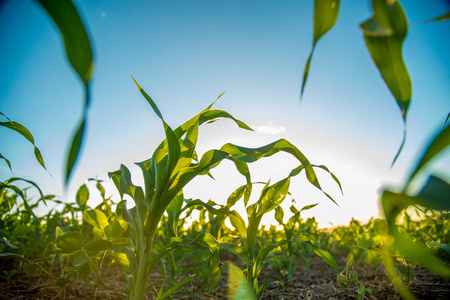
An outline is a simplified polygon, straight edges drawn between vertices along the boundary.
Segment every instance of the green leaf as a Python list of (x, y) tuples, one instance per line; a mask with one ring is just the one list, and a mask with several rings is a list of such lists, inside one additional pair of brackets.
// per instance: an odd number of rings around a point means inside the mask
[(431, 254), (429, 250), (423, 245), (417, 242), (413, 242), (409, 237), (404, 236), (397, 232), (394, 232), (394, 243), (393, 247), (398, 251), (408, 258), (413, 260), (419, 263), (423, 267), (436, 273), (442, 277), (446, 278), (450, 278), (450, 268), (446, 265), (440, 260)]
[(61, 278), (58, 278), (55, 284), (58, 286), (62, 287), (66, 287), (65, 286), (72, 283), (74, 281), (71, 281), (71, 280), (64, 277), (59, 277)]
[(358, 240), (357, 245), (359, 248), (366, 249), (370, 248), (372, 244), (372, 240), (365, 235), (364, 235)]
[(4, 257), (8, 257), (16, 259), (29, 263), (32, 263), (29, 260), (22, 256), (16, 253), (5, 252), (1, 252), (3, 253), (0, 253), (0, 258)]
[(128, 238), (124, 237), (117, 237), (113, 238), (111, 242), (112, 242), (113, 245), (120, 245), (127, 244), (129, 242)]
[(368, 264), (372, 266), (376, 266), (380, 264), (382, 261), (382, 253), (378, 250), (372, 249), (368, 249), (365, 255), (365, 260)]
[(412, 173), (407, 181), (407, 186), (411, 183), (417, 174), (435, 157), (450, 146), (450, 126), (447, 126), (439, 132), (432, 141), (426, 148), (426, 149), (419, 160), (417, 164), (413, 169)]
[[(33, 135), (30, 132), (26, 127), (21, 124), (17, 122), (11, 121), (7, 122), (0, 122), (0, 126), (2, 126), (10, 129), (15, 131), (20, 134), (24, 137), (33, 145), (34, 149), (35, 158), (44, 169), (46, 169), (40, 150), (36, 147)], [(11, 170), (11, 166), (8, 160), (1, 155), (1, 156), (7, 163)], [(1, 113), (0, 114), (2, 115), (6, 117), (6, 116)]]
[[(323, 192), (325, 196), (326, 196), (337, 205), (335, 201), (332, 197), (322, 190), (315, 172), (313, 166), (302, 152), (288, 141), (284, 139), (279, 140), (258, 148), (247, 148), (228, 143), (221, 147), (221, 151), (227, 152), (234, 158), (248, 163), (253, 162), (263, 157), (269, 157), (279, 152), (286, 152), (297, 158), (300, 162), (305, 170), (308, 181), (317, 188)], [(297, 175), (300, 172), (296, 172), (297, 168), (291, 170), (290, 177)]]
[(313, 240), (311, 240), (304, 236), (299, 236), (292, 239), (293, 242), (302, 242), (306, 243), (312, 247), (314, 252), (320, 257), (329, 265), (332, 267), (339, 273), (339, 269), (337, 264), (335, 260), (331, 255), (330, 253), (325, 250), (321, 249)]
[(333, 179), (338, 185), (342, 195), (343, 195), (343, 190), (341, 184), (339, 180), (326, 166), (322, 165), (313, 165), (313, 167), (322, 169), (329, 173), (330, 175)]
[(89, 210), (84, 212), (83, 215), (83, 220), (88, 223), (92, 225), (93, 227), (103, 231), (105, 227), (109, 225), (108, 219), (107, 218), (105, 214), (101, 211), (97, 209), (92, 209), (94, 210)]
[(112, 243), (110, 241), (104, 240), (95, 240), (88, 242), (84, 247), (84, 249), (87, 251), (103, 251), (108, 249), (112, 247)]
[(81, 185), (76, 194), (76, 201), (79, 206), (79, 207), (84, 208), (89, 198), (89, 191), (86, 185), (84, 184), (82, 185)]
[(413, 24), (415, 25), (418, 24), (431, 23), (429, 22), (443, 21), (450, 20), (450, 12), (447, 12), (437, 17), (433, 18), (417, 23)]
[(244, 186), (241, 186), (234, 191), (230, 195), (227, 200), (227, 204), (226, 206), (230, 208), (231, 207), (240, 199), (242, 198), (247, 188), (247, 185), (242, 185)]
[(89, 82), (93, 68), (92, 53), (90, 42), (87, 33), (80, 17), (72, 1), (68, 0), (60, 0), (56, 1), (50, 0), (37, 0), (43, 6), (58, 28), (60, 32), (64, 42), (67, 57), (73, 68), (85, 85)]
[(83, 118), (83, 120), (79, 125), (72, 139), (67, 157), (65, 173), (65, 183), (67, 186), (72, 171), (75, 163), (78, 157), (81, 145), (83, 139), (83, 135), (85, 127), (85, 118)]
[(420, 192), (415, 196), (411, 196), (401, 193), (395, 193), (388, 190), (384, 191), (381, 198), (381, 202), (388, 226), (392, 230), (397, 215), (408, 206), (417, 204), (434, 210), (450, 210), (450, 199), (448, 195), (450, 195), (450, 185), (446, 182), (432, 175)]
[(82, 119), (78, 126), (75, 134), (70, 145), (66, 161), (65, 178), (65, 185), (67, 185), (75, 163), (77, 159), (83, 138), (83, 134), (87, 116), (87, 111), (90, 97), (88, 84), (90, 80), (93, 69), (93, 62), (91, 45), (85, 28), (79, 15), (72, 1), (68, 0), (52, 1), (54, 0), (37, 0), (47, 12), (59, 30), (63, 39), (67, 58), (75, 71), (84, 84), (84, 106)]
[(24, 237), (30, 232), (33, 231), (33, 228), (32, 228), (27, 225), (18, 225), (13, 229), (12, 233), (12, 237), (13, 236), (17, 238)]
[(69, 231), (59, 236), (56, 240), (56, 245), (60, 252), (65, 253), (70, 253), (75, 252), (81, 250), (82, 244), (82, 236), (80, 232), (76, 231)]
[(301, 208), (299, 212), (300, 212), (311, 209), (318, 205), (320, 203), (316, 203), (316, 204), (307, 205)]
[(174, 293), (179, 290), (184, 286), (190, 282), (196, 275), (194, 274), (185, 278), (181, 281), (176, 284), (167, 290), (162, 296), (163, 297), (156, 298), (161, 300), (165, 299)]
[(417, 204), (435, 210), (450, 210), (450, 184), (434, 176), (430, 176), (427, 182), (424, 187), (419, 193), (418, 195), (413, 198)]
[(58, 226), (56, 226), (56, 234), (55, 232), (56, 238), (57, 238), (63, 235), (64, 233), (60, 227)]
[(16, 177), (12, 177), (7, 180), (6, 181), (7, 184), (17, 181), (22, 181), (27, 183), (31, 185), (36, 188), (40, 196), (40, 199), (37, 201), (43, 201), (44, 204), (47, 205), (45, 200), (46, 198), (43, 193), (42, 191), (37, 184), (33, 181), (22, 178)]
[(208, 150), (202, 157), (200, 161), (197, 165), (181, 170), (177, 175), (172, 181), (169, 190), (160, 198), (164, 198), (161, 201), (168, 204), (182, 188), (194, 178), (199, 175), (203, 173), (208, 171), (218, 165), (222, 160), (231, 157), (228, 153), (218, 150)]
[[(83, 252), (76, 252), (72, 254), (69, 255), (71, 256), (70, 259), (74, 267), (80, 266), (88, 261), (88, 259)], [(92, 253), (89, 255), (88, 253), (89, 258), (93, 258), (99, 255), (97, 254), (99, 253)], [(89, 271), (89, 268), (86, 269)]]
[(210, 247), (219, 246), (223, 247), (224, 249), (233, 253), (237, 255), (247, 266), (252, 265), (252, 261), (250, 260), (248, 251), (244, 248), (234, 244), (226, 242), (222, 243), (216, 240), (211, 234), (207, 233), (201, 235), (195, 239), (198, 242), (202, 241), (209, 245)]
[(4, 243), (9, 247), (13, 249), (18, 249), (19, 247), (15, 245), (6, 239), (6, 238), (2, 236), (0, 239), (0, 241)]
[(133, 77), (134, 76), (131, 76), (134, 82), (138, 88), (141, 93), (151, 106), (154, 111), (161, 120), (165, 120), (164, 119), (162, 115), (154, 101), (152, 99), (142, 88)]
[(278, 206), (275, 210), (275, 220), (281, 225), (283, 224), (284, 212), (282, 208), (280, 207), (282, 206)]
[(207, 203), (197, 199), (188, 203), (183, 209), (178, 211), (176, 219), (181, 213), (191, 207), (199, 205), (206, 208), (210, 213), (215, 215), (222, 216), (228, 216), (232, 225), (238, 230), (240, 235), (245, 241), (247, 237), (247, 229), (244, 221), (240, 215), (235, 211), (230, 211), (228, 207), (223, 207), (217, 209)]
[[(405, 13), (398, 1), (391, 2), (380, 0), (373, 0), (374, 16), (360, 25), (363, 30), (366, 46), (383, 79), (387, 85), (397, 102), (400, 108), (404, 123), (404, 133), (402, 143), (398, 152), (393, 161), (394, 164), (400, 153), (405, 142), (406, 136), (406, 116), (410, 104), (412, 93), (412, 87), (410, 77), (402, 56), (402, 46), (408, 30), (408, 25)], [(383, 28), (386, 30), (379, 30)]]
[(234, 300), (256, 300), (256, 296), (255, 296), (254, 292), (246, 280), (245, 276), (241, 270), (230, 262), (228, 260), (223, 264), (228, 266), (228, 272), (229, 276), (227, 285), (228, 287), (228, 298)]
[(361, 24), (361, 28), (365, 31), (365, 34), (373, 36), (392, 36), (394, 33), (394, 29), (393, 29), (388, 15), (386, 12), (386, 8), (387, 0), (372, 0), (372, 8), (374, 12), (374, 16), (370, 19)]
[[(24, 194), (21, 189), (13, 185), (10, 185), (9, 182), (12, 179), (8, 179), (10, 180), (5, 182), (0, 182), (0, 191), (4, 189), (9, 189), (13, 190), (16, 194), (20, 196), (23, 201), (23, 203), (27, 212), (32, 216), (33, 220), (35, 223), (39, 223), (39, 221), (32, 210)], [(21, 178), (13, 178), (18, 180)]]
[(287, 243), (289, 241), (284, 240), (278, 243), (272, 243), (266, 246), (258, 252), (255, 262), (254, 267), (254, 277), (258, 276), (260, 272), (266, 257), (270, 253), (277, 248), (277, 247)]
[(6, 158), (0, 153), (0, 159), (3, 159), (7, 164), (10, 170), (11, 172), (12, 170), (12, 169), (10, 161)]
[(137, 274), (138, 269), (138, 265), (135, 253), (134, 252), (131, 248), (127, 247), (124, 247), (125, 255), (126, 253), (126, 257), (128, 260), (128, 264), (132, 275), (133, 274)]
[(184, 196), (182, 191), (180, 191), (167, 208), (166, 210), (168, 215), (168, 223), (171, 234), (172, 233), (177, 236), (177, 229), (176, 231), (177, 224), (179, 219), (177, 214), (180, 210), (184, 202)]
[(115, 253), (111, 254), (112, 258), (117, 262), (123, 267), (126, 269), (129, 269), (129, 262), (127, 257), (125, 253)]
[(203, 112), (199, 117), (199, 122), (200, 124), (207, 123), (211, 123), (220, 118), (227, 118), (232, 120), (236, 122), (236, 123), (240, 128), (248, 130), (253, 131), (253, 129), (243, 122), (233, 117), (232, 115), (225, 111), (221, 110), (210, 110)]
[(303, 95), (304, 91), (308, 77), (311, 60), (317, 43), (323, 35), (324, 35), (331, 29), (332, 29), (337, 20), (339, 12), (340, 0), (314, 0), (314, 21), (313, 44), (312, 49), (306, 64), (303, 76), (301, 91), (301, 98)]
[(111, 233), (113, 238), (117, 237), (123, 233), (127, 230), (128, 226), (127, 222), (123, 220), (115, 220), (111, 225)]
[(190, 126), (186, 133), (186, 135), (180, 146), (180, 156), (176, 165), (171, 174), (176, 174), (182, 169), (190, 166), (191, 163), (196, 154), (195, 153), (195, 147), (197, 143), (198, 135), (199, 124), (198, 122), (191, 126)]
[(256, 216), (261, 216), (269, 212), (279, 206), (283, 202), (287, 195), (289, 190), (290, 182), (290, 177), (288, 177), (280, 181), (279, 181), (266, 189), (264, 189), (259, 200), (257, 201), (258, 205), (258, 208), (256, 212)]

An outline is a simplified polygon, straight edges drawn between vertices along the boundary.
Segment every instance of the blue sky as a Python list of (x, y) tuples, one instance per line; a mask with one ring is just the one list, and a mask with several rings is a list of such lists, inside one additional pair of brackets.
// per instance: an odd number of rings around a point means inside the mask
[[(116, 170), (123, 163), (133, 170), (135, 181), (139, 183), (140, 172), (132, 163), (147, 159), (163, 137), (162, 125), (131, 80), (131, 74), (155, 100), (168, 123), (175, 127), (207, 106), (223, 91), (227, 91), (215, 107), (228, 111), (254, 128), (256, 132), (244, 132), (229, 121), (217, 122), (200, 129), (199, 153), (229, 142), (254, 148), (281, 138), (289, 139), (314, 163), (327, 165), (341, 180), (344, 190), (343, 198), (325, 173), (318, 173), (325, 187), (340, 203), (340, 209), (307, 184), (303, 175), (292, 180), (291, 191), (298, 206), (321, 202), (305, 216), (315, 215), (322, 225), (347, 223), (352, 216), (364, 220), (377, 215), (377, 190), (385, 184), (400, 185), (427, 140), (442, 125), (450, 109), (450, 41), (448, 37), (450, 21), (411, 26), (402, 51), (413, 82), (413, 98), (408, 117), (408, 136), (404, 150), (396, 165), (390, 170), (390, 164), (401, 142), (403, 127), (399, 109), (371, 60), (358, 25), (371, 16), (370, 1), (341, 1), (340, 16), (334, 28), (320, 40), (315, 52), (303, 101), (299, 105), (299, 92), (303, 69), (312, 44), (313, 1), (74, 1), (89, 30), (95, 56), (95, 71), (92, 84), (93, 96), (84, 148), (67, 193), (63, 193), (62, 168), (70, 136), (81, 116), (82, 92), (80, 83), (66, 61), (60, 38), (49, 18), (35, 1), (4, 1), (0, 6), (0, 90), (0, 111), (30, 129), (43, 155), (51, 176), (34, 161), (31, 144), (10, 130), (0, 128), (1, 153), (10, 159), (14, 170), (12, 175), (4, 163), (0, 164), (0, 179), (19, 176), (36, 181), (46, 193), (59, 195), (64, 201), (73, 201), (76, 190), (89, 176), (107, 180), (107, 172)], [(221, 202), (244, 181), (225, 163), (213, 171), (216, 181), (203, 177), (186, 188), (186, 196)], [(288, 174), (296, 160), (281, 154), (252, 166), (254, 180), (280, 179)], [(440, 15), (450, 9), (448, 1), (428, 1), (426, 6), (419, 0), (402, 2), (410, 24)], [(448, 151), (433, 168), (449, 180), (450, 160)], [(117, 197), (113, 186), (109, 184), (107, 191)]]

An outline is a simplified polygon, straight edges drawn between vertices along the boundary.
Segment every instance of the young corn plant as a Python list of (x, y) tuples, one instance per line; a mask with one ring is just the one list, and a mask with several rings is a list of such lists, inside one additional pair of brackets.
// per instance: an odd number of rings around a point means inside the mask
[[(246, 177), (247, 184), (244, 190), (244, 200), (247, 205), (251, 190), (251, 179), (247, 163), (256, 161), (261, 158), (283, 151), (293, 154), (302, 164), (294, 170), (292, 176), (304, 170), (310, 183), (322, 190), (312, 165), (300, 151), (287, 141), (283, 139), (259, 148), (251, 149), (230, 144), (226, 144), (219, 150), (215, 149), (207, 151), (197, 162), (196, 146), (199, 126), (205, 123), (212, 122), (220, 118), (228, 118), (235, 121), (240, 128), (251, 130), (245, 123), (236, 119), (225, 111), (211, 109), (213, 104), (174, 130), (166, 123), (161, 113), (152, 99), (133, 78), (134, 81), (141, 93), (151, 106), (153, 110), (163, 123), (166, 138), (156, 149), (150, 159), (136, 164), (141, 168), (145, 184), (143, 188), (132, 184), (130, 171), (123, 165), (116, 171), (108, 174), (116, 186), (122, 198), (120, 204), (122, 217), (129, 224), (128, 235), (132, 248), (125, 248), (130, 267), (130, 274), (126, 276), (127, 298), (139, 300), (144, 298), (147, 280), (152, 269), (158, 262), (163, 255), (184, 242), (179, 238), (175, 238), (160, 253), (153, 253), (153, 243), (158, 227), (165, 211), (173, 200), (191, 180), (197, 176), (207, 174), (222, 161), (226, 159), (231, 160), (235, 165), (239, 173)], [(131, 197), (135, 203), (135, 207), (128, 209), (124, 195)], [(258, 225), (260, 220), (260, 214), (256, 217)], [(254, 248), (254, 240), (249, 245)], [(323, 192), (331, 199), (329, 195)]]
[(126, 275), (127, 295), (128, 299), (143, 299), (147, 286), (146, 282), (152, 269), (165, 254), (179, 245), (182, 240), (174, 238), (166, 247), (157, 253), (153, 253), (154, 239), (160, 222), (164, 213), (174, 199), (182, 192), (182, 188), (196, 176), (206, 174), (224, 159), (230, 159), (234, 161), (239, 171), (249, 178), (248, 168), (245, 163), (233, 158), (228, 152), (217, 150), (211, 150), (205, 153), (198, 162), (195, 148), (197, 141), (199, 125), (214, 121), (218, 118), (228, 118), (233, 120), (242, 128), (251, 130), (247, 125), (233, 117), (225, 111), (217, 110), (211, 110), (212, 105), (174, 130), (166, 123), (155, 103), (135, 80), (136, 85), (162, 122), (164, 127), (166, 138), (157, 148), (150, 159), (136, 164), (141, 168), (145, 184), (144, 188), (134, 185), (131, 180), (131, 175), (128, 169), (122, 165), (119, 170), (109, 174), (116, 186), (122, 198), (125, 194), (129, 196), (135, 201), (135, 207), (128, 210), (125, 199), (120, 203), (118, 210), (129, 226), (128, 234), (132, 248), (126, 248), (126, 254), (129, 261), (130, 274)]
[(90, 230), (94, 233), (90, 235), (83, 234), (82, 231), (73, 230), (64, 232), (58, 227), (56, 229), (56, 247), (55, 252), (59, 254), (61, 266), (61, 273), (59, 278), (57, 278), (57, 285), (61, 286), (64, 294), (64, 287), (71, 282), (75, 274), (80, 274), (85, 283), (88, 283), (88, 277), (89, 273), (93, 274), (95, 278), (93, 296), (95, 300), (99, 285), (106, 286), (102, 277), (101, 272), (108, 256), (117, 259), (117, 252), (123, 245), (128, 243), (128, 239), (123, 236), (128, 226), (125, 221), (118, 219), (113, 216), (108, 217), (101, 211), (97, 209), (90, 209), (83, 212), (83, 219), (85, 223), (91, 225)]
[(248, 205), (248, 200), (244, 199), (244, 203), (247, 211), (247, 226), (239, 213), (234, 210), (230, 210), (231, 206), (244, 194), (237, 192), (244, 187), (241, 187), (231, 195), (237, 195), (242, 194), (239, 196), (229, 197), (227, 205), (216, 208), (212, 206), (213, 202), (204, 203), (203, 201), (199, 200), (192, 201), (186, 205), (185, 209), (195, 205), (201, 205), (207, 208), (213, 214), (229, 217), (232, 224), (238, 231), (241, 245), (234, 244), (223, 239), (216, 239), (212, 234), (204, 234), (195, 239), (205, 243), (212, 247), (221, 247), (237, 255), (246, 267), (245, 271), (247, 276), (238, 268), (229, 263), (234, 273), (237, 273), (239, 278), (245, 278), (245, 284), (248, 287), (242, 290), (247, 291), (247, 297), (254, 299), (259, 299), (267, 285), (258, 286), (258, 277), (268, 254), (275, 250), (278, 247), (290, 242), (300, 242), (308, 244), (316, 253), (338, 272), (338, 267), (334, 259), (329, 253), (322, 249), (312, 240), (303, 235), (292, 237), (288, 240), (284, 239), (278, 243), (258, 244), (258, 229), (263, 216), (273, 210), (278, 208), (287, 196), (290, 184), (290, 177), (299, 174), (295, 168), (288, 177), (272, 185), (268, 182), (264, 187), (259, 198), (254, 204)]
[[(275, 210), (275, 218), (278, 223), (283, 226), (285, 236), (285, 240), (287, 240), (287, 263), (288, 271), (287, 276), (288, 280), (292, 280), (294, 270), (300, 261), (295, 258), (295, 245), (292, 240), (297, 231), (301, 230), (301, 222), (302, 224), (301, 213), (302, 211), (311, 209), (318, 205), (318, 203), (310, 205), (304, 206), (302, 209), (298, 210), (292, 205), (290, 209), (294, 213), (289, 219), (287, 223), (283, 223), (284, 216), (284, 212), (281, 206), (278, 206)], [(299, 226), (295, 227), (297, 223)], [(305, 250), (308, 251), (309, 249)]]

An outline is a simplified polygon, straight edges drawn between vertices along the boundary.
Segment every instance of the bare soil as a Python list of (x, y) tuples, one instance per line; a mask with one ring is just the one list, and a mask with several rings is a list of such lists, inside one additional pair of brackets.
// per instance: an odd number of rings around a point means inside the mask
[[(308, 270), (301, 264), (295, 271), (293, 280), (284, 281), (284, 285), (275, 283), (268, 287), (261, 298), (265, 300), (310, 299), (358, 299), (357, 285), (350, 285), (344, 288), (339, 288), (336, 272), (319, 259), (315, 259)], [(8, 281), (0, 282), (0, 299), (63, 299), (60, 288), (55, 285), (55, 281), (44, 274), (36, 276), (26, 276), (23, 272), (21, 276), (17, 274)], [(409, 284), (410, 290), (420, 299), (446, 300), (450, 299), (450, 282), (417, 266), (414, 271), (414, 275)], [(387, 278), (382, 265), (375, 267), (364, 265), (355, 267), (359, 280), (365, 287), (371, 289), (371, 294), (366, 293), (362, 299), (376, 300), (393, 299), (401, 299)], [(117, 266), (104, 271), (108, 287), (99, 287), (96, 299), (122, 300), (126, 299), (125, 286), (122, 280), (122, 272)], [(72, 300), (93, 299), (93, 286), (87, 286), (80, 281), (67, 285), (65, 299)], [(227, 299), (227, 280), (224, 276), (212, 294), (203, 296), (208, 300)], [(259, 278), (260, 284), (272, 282), (277, 280), (283, 281), (276, 271), (269, 266), (264, 269)], [(148, 299), (154, 299), (156, 295), (156, 288), (150, 290), (147, 294)], [(184, 289), (198, 293), (202, 293), (192, 284)], [(341, 270), (344, 268), (345, 260), (341, 258), (338, 262)], [(154, 273), (149, 280), (155, 281), (159, 279), (159, 274)], [(175, 294), (174, 299), (199, 299), (191, 297), (178, 297)]]

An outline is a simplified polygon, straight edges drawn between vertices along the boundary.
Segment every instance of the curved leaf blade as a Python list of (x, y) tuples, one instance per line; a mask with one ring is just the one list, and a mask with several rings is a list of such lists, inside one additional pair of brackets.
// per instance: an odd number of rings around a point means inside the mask
[(450, 146), (450, 126), (447, 126), (436, 135), (436, 136), (427, 147), (418, 162), (416, 166), (413, 170), (407, 182), (407, 187), (419, 172), (435, 157)]
[(89, 82), (93, 68), (93, 56), (88, 34), (78, 13), (72, 1), (68, 0), (60, 0), (56, 1), (52, 0), (36, 0), (40, 3), (50, 16), (60, 32), (64, 42), (66, 55), (71, 65), (85, 85)]
[(339, 273), (339, 269), (337, 264), (335, 260), (331, 255), (330, 253), (325, 250), (321, 249), (313, 240), (311, 240), (304, 236), (299, 236), (292, 239), (293, 242), (302, 242), (306, 243), (312, 247), (314, 252), (320, 257), (329, 265), (332, 267)]
[(94, 210), (89, 210), (84, 212), (83, 215), (83, 220), (91, 225), (95, 228), (99, 229), (103, 231), (105, 227), (109, 225), (108, 219), (107, 218), (105, 214), (101, 211), (97, 209), (92, 209)]
[(285, 152), (290, 154), (299, 160), (303, 167), (301, 168), (298, 167), (292, 170), (290, 174), (291, 177), (299, 174), (301, 170), (305, 170), (308, 181), (314, 186), (323, 192), (326, 197), (327, 197), (337, 205), (336, 201), (322, 189), (312, 165), (302, 152), (288, 141), (284, 139), (279, 140), (258, 148), (247, 148), (228, 143), (221, 147), (221, 151), (227, 152), (236, 159), (249, 163), (253, 162), (263, 157), (269, 157), (279, 152)]
[(308, 77), (311, 62), (314, 51), (317, 43), (323, 35), (333, 28), (337, 20), (339, 12), (340, 0), (314, 0), (314, 20), (313, 41), (313, 45), (308, 59), (305, 67), (303, 77), (300, 98), (302, 98)]
[(72, 139), (67, 157), (65, 175), (65, 184), (67, 185), (72, 172), (76, 161), (79, 155), (80, 150), (84, 134), (85, 124), (85, 119), (83, 116), (83, 119), (75, 133)]
[[(406, 136), (406, 117), (412, 95), (412, 87), (410, 77), (402, 56), (402, 52), (403, 42), (408, 31), (408, 24), (405, 13), (398, 1), (391, 2), (373, 0), (374, 16), (360, 25), (363, 30), (366, 46), (371, 56), (383, 79), (396, 100), (401, 112), (403, 118), (405, 129), (401, 146), (393, 161), (394, 164), (400, 153), (405, 142)], [(380, 31), (379, 28), (384, 28), (386, 31)], [(369, 26), (369, 24), (376, 24), (376, 26)]]
[[(19, 123), (14, 121), (9, 120), (4, 114), (0, 113), (2, 115), (10, 121), (6, 122), (0, 122), (0, 126), (2, 126), (10, 129), (20, 134), (24, 137), (33, 145), (35, 157), (36, 159), (42, 167), (46, 170), (45, 164), (42, 156), (40, 150), (36, 147), (33, 135), (31, 133), (26, 127)], [(7, 163), (11, 170), (11, 166), (9, 162), (4, 156), (0, 154), (0, 157), (4, 159)]]
[(64, 43), (66, 56), (71, 65), (83, 83), (84, 87), (84, 103), (82, 119), (73, 137), (69, 147), (69, 151), (66, 158), (66, 166), (64, 180), (65, 185), (67, 185), (75, 163), (78, 157), (82, 142), (84, 129), (87, 118), (87, 112), (90, 100), (89, 83), (93, 70), (93, 54), (89, 38), (80, 16), (72, 1), (68, 0), (61, 0), (57, 1), (51, 0), (37, 0), (47, 12), (59, 30)]

